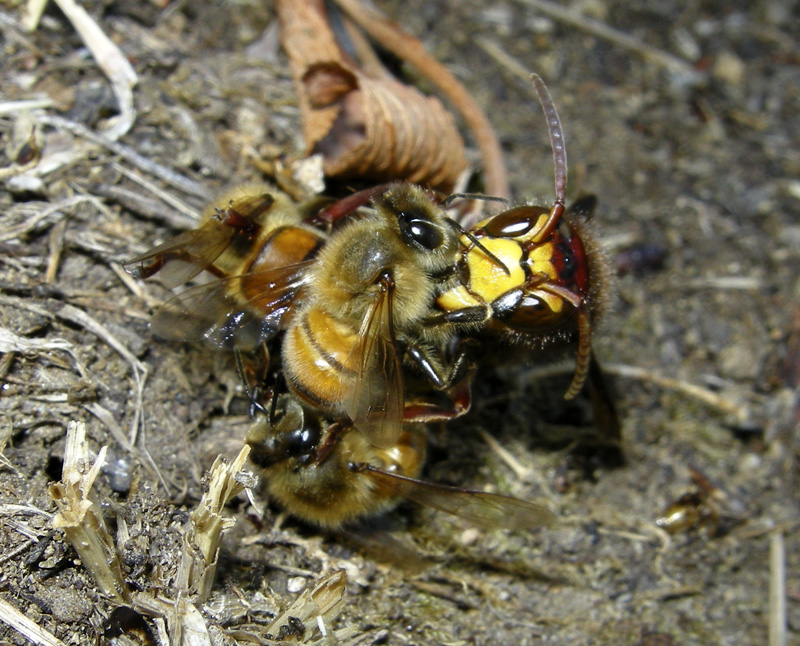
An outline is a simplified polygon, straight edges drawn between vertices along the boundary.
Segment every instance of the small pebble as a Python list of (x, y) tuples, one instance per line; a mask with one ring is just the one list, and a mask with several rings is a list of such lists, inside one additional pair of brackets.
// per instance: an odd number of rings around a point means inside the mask
[(744, 62), (734, 54), (727, 51), (723, 51), (717, 57), (712, 70), (714, 75), (717, 79), (737, 88), (742, 85), (746, 71)]
[(287, 582), (287, 591), (291, 593), (298, 593), (303, 591), (306, 587), (306, 578), (298, 576), (296, 577), (291, 577)]

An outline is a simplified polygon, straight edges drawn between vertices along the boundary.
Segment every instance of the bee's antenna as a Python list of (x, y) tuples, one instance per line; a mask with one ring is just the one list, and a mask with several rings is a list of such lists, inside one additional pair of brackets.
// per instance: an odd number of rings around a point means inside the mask
[(441, 206), (446, 207), (455, 200), (461, 198), (466, 199), (501, 202), (505, 204), (509, 203), (508, 199), (500, 197), (489, 196), (481, 194), (471, 193), (453, 193), (449, 195), (442, 201)]

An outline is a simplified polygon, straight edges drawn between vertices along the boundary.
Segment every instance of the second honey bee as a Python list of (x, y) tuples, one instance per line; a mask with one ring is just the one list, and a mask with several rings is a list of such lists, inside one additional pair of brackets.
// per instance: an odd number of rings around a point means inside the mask
[(303, 404), (290, 393), (278, 396), (268, 412), (255, 421), (246, 439), (251, 448), (251, 460), (261, 470), (268, 494), (297, 518), (328, 528), (337, 528), (351, 521), (388, 510), (404, 498), (460, 517), (482, 528), (530, 529), (550, 523), (555, 516), (543, 505), (505, 496), (435, 484), (418, 479), (425, 458), (426, 432), (423, 424), (406, 424), (394, 444), (378, 449), (349, 423), (332, 422)]
[(453, 331), (442, 326), (427, 325), (435, 297), (455, 281), (454, 260), (460, 248), (459, 231), (423, 189), (409, 184), (396, 184), (373, 199), (375, 211), (363, 217), (352, 217), (331, 237), (310, 270), (308, 291), (282, 343), (283, 371), (290, 388), (306, 402), (337, 420), (346, 417), (377, 446), (392, 446), (399, 436), (405, 409), (404, 357), (410, 357), (433, 383), (443, 387), (451, 383), (439, 358)]

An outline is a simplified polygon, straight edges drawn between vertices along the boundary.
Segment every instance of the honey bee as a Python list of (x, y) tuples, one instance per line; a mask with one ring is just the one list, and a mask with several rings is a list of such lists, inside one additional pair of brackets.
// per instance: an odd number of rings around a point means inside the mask
[(282, 347), (283, 373), (292, 391), (305, 402), (334, 419), (347, 418), (378, 447), (395, 446), (401, 431), (405, 407), (403, 359), (407, 356), (437, 387), (444, 388), (457, 381), (451, 366), (442, 365), (441, 352), (454, 331), (444, 326), (427, 325), (436, 295), (448, 288), (455, 280), (454, 263), (460, 248), (459, 229), (422, 188), (411, 184), (394, 184), (373, 199), (374, 211), (362, 217), (349, 217), (324, 246), (309, 272), (308, 288), (286, 335)]
[(563, 131), (554, 103), (541, 78), (534, 74), (532, 80), (546, 116), (554, 157), (556, 197), (552, 207), (518, 206), (499, 213), (471, 228), (469, 238), (462, 236), (462, 247), (457, 263), (458, 282), (436, 298), (436, 304), (443, 312), (438, 319), (444, 325), (449, 324), (515, 346), (532, 346), (559, 339), (567, 340), (576, 335), (578, 339), (576, 368), (565, 398), (572, 398), (579, 392), (590, 371), (591, 353), (591, 324), (601, 302), (606, 278), (605, 266), (582, 220), (594, 209), (594, 198), (583, 198), (567, 212), (565, 208), (567, 165)]
[(425, 459), (426, 433), (424, 424), (405, 424), (394, 445), (378, 448), (348, 422), (328, 421), (315, 409), (311, 409), (291, 394), (282, 394), (273, 401), (269, 415), (258, 416), (245, 439), (251, 448), (251, 460), (261, 470), (269, 496), (298, 518), (328, 528), (337, 528), (349, 522), (389, 510), (403, 498), (458, 516), (482, 528), (530, 529), (551, 523), (555, 515), (545, 506), (505, 496), (435, 484), (417, 479)]
[[(167, 286), (181, 285), (205, 269), (219, 280), (190, 288), (164, 304), (154, 316), (153, 329), (158, 336), (181, 340), (204, 340), (218, 347), (251, 350), (261, 346), (269, 362), (268, 342), (285, 330), (279, 355), (282, 374), (295, 394), (334, 419), (348, 419), (378, 447), (396, 444), (403, 422), (450, 419), (469, 409), (468, 365), (446, 366), (439, 354), (452, 331), (443, 327), (420, 327), (430, 313), (434, 297), (452, 283), (461, 230), (421, 187), (401, 183), (371, 188), (320, 210), (318, 202), (297, 207), (279, 192), (248, 188), (212, 206), (203, 224), (196, 230), (185, 233), (126, 263), (129, 270), (142, 279), (161, 272)], [(437, 388), (452, 390), (452, 403), (441, 406), (428, 400), (413, 407), (405, 407), (405, 377), (402, 363), (406, 355)], [(372, 198), (374, 210), (360, 216), (352, 213)], [(312, 220), (334, 229), (330, 235)]]

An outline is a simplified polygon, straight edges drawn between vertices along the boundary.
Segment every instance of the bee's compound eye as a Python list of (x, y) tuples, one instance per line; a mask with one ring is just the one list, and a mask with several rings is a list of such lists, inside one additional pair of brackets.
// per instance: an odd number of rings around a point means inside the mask
[(405, 239), (418, 245), (428, 250), (434, 250), (442, 246), (444, 240), (442, 232), (433, 223), (426, 219), (419, 217), (419, 215), (405, 212), (401, 212), (398, 217), (399, 226)]
[(315, 426), (313, 427), (305, 427), (294, 430), (286, 434), (285, 439), (285, 448), (286, 454), (293, 457), (297, 457), (310, 454), (314, 451), (320, 440), (320, 429)]

